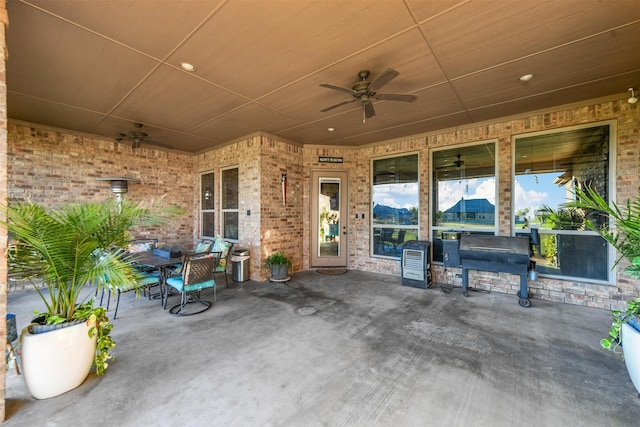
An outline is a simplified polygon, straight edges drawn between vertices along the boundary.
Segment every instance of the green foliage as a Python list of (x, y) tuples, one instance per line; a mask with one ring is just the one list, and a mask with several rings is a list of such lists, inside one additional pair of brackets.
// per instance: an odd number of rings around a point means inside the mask
[(628, 200), (622, 208), (614, 203), (609, 205), (606, 200), (593, 189), (588, 187), (584, 189), (575, 189), (576, 201), (565, 205), (592, 211), (596, 214), (608, 216), (612, 226), (604, 225), (598, 228), (591, 219), (585, 219), (585, 227), (596, 232), (614, 247), (619, 253), (618, 262), (623, 259), (628, 260), (630, 264), (624, 271), (635, 279), (640, 279), (640, 199)]
[[(96, 318), (96, 328), (94, 332), (98, 334), (98, 347), (96, 355), (96, 371), (103, 372), (110, 357), (107, 352), (115, 345), (108, 336), (111, 328), (103, 308), (93, 308), (93, 302), (80, 301), (80, 293), (86, 284), (97, 285), (99, 292), (104, 286), (114, 290), (138, 281), (138, 273), (132, 261), (122, 249), (131, 241), (130, 232), (135, 227), (164, 225), (176, 215), (182, 214), (183, 210), (176, 206), (161, 207), (158, 202), (151, 209), (127, 200), (120, 204), (110, 201), (69, 204), (50, 209), (42, 205), (28, 201), (17, 203), (6, 208), (7, 220), (4, 224), (9, 231), (8, 264), (10, 278), (32, 282), (46, 308), (42, 314), (48, 324), (60, 324), (75, 319)], [(45, 286), (45, 293), (38, 284), (42, 282)]]
[(558, 266), (557, 245), (556, 235), (555, 234), (548, 237), (542, 239), (543, 244), (545, 251), (546, 256), (552, 266)]
[(614, 320), (609, 331), (609, 336), (600, 341), (601, 346), (605, 349), (610, 350), (615, 352), (621, 342), (621, 332), (622, 324), (627, 322), (634, 317), (640, 317), (640, 297), (627, 302), (627, 309), (625, 313), (618, 310), (612, 310)]
[(579, 230), (584, 229), (585, 223), (585, 214), (584, 210), (578, 207), (570, 207), (554, 209), (546, 205), (539, 209), (538, 214), (542, 222), (551, 229), (558, 230)]
[(292, 266), (292, 260), (288, 257), (284, 255), (281, 251), (279, 251), (272, 254), (265, 259), (264, 264), (267, 269), (271, 269), (274, 265), (287, 265), (290, 269)]
[[(575, 190), (576, 201), (565, 206), (585, 209), (594, 214), (608, 216), (611, 222), (608, 226), (606, 222), (600, 228), (590, 219), (585, 220), (585, 227), (596, 232), (614, 247), (619, 254), (616, 265), (624, 258), (630, 263), (623, 271), (633, 278), (640, 279), (640, 199), (636, 198), (627, 200), (626, 204), (621, 207), (614, 203), (609, 204), (595, 189), (589, 187)], [(617, 310), (612, 311), (614, 321), (607, 338), (601, 340), (601, 346), (606, 349), (615, 351), (620, 342), (621, 325), (634, 317), (640, 319), (640, 297), (627, 302), (627, 310), (623, 313)]]
[(110, 334), (113, 327), (106, 314), (107, 310), (103, 307), (93, 307), (93, 299), (87, 303), (79, 305), (74, 313), (74, 317), (78, 319), (87, 319), (91, 327), (89, 331), (89, 337), (97, 336), (97, 346), (93, 364), (95, 368), (96, 375), (100, 376), (104, 375), (110, 360), (114, 360), (114, 356), (109, 353), (114, 348), (116, 344), (112, 339)]

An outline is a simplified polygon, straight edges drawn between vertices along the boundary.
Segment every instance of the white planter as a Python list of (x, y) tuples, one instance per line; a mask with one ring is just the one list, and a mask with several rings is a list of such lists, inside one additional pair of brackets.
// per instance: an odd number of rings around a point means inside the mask
[(632, 382), (639, 394), (640, 392), (640, 332), (624, 322), (622, 325), (622, 335), (621, 335), (624, 358), (627, 369)]
[(35, 334), (25, 333), (22, 338), (21, 347), (21, 356), (24, 378), (28, 389), (35, 399), (45, 399), (62, 394), (79, 386), (86, 378), (90, 372), (96, 349), (96, 337), (89, 338), (89, 326), (86, 322), (44, 333)]

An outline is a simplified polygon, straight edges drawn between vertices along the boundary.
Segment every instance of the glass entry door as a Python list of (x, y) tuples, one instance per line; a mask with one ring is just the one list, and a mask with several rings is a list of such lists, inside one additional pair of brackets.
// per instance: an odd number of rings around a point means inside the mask
[(323, 267), (346, 266), (347, 259), (346, 255), (347, 249), (347, 202), (346, 197), (347, 193), (347, 172), (325, 171), (313, 171), (312, 176), (313, 186), (312, 190), (311, 219), (311, 266), (316, 267)]

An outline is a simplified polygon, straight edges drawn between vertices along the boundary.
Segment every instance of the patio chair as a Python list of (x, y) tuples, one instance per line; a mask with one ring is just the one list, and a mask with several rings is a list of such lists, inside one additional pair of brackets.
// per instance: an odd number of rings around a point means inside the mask
[(228, 260), (229, 256), (232, 252), (232, 249), (235, 243), (225, 241), (218, 237), (214, 242), (214, 243), (211, 247), (211, 252), (221, 252), (220, 262), (216, 266), (214, 273), (224, 273), (226, 286), (229, 287), (227, 269), (228, 271)]
[[(148, 238), (146, 239), (136, 239), (131, 242), (127, 248), (127, 252), (131, 253), (152, 252), (158, 248), (158, 239), (154, 238)], [(151, 289), (153, 287), (159, 285), (159, 282), (143, 285), (143, 294), (148, 296), (148, 300), (152, 298)], [(146, 274), (147, 273), (157, 274), (157, 269), (151, 269), (140, 266), (139, 270)]]
[(394, 246), (394, 250), (398, 250), (397, 249), (398, 246), (403, 244), (405, 240), (406, 230), (402, 229), (403, 230), (399, 230), (398, 235), (396, 239), (392, 239), (392, 242)]
[[(143, 289), (143, 293), (150, 292), (151, 287), (158, 286), (160, 283), (160, 277), (159, 272), (141, 272), (142, 277), (134, 284), (127, 285), (116, 289), (116, 304), (113, 319), (116, 319), (121, 294), (127, 292), (137, 289)], [(109, 287), (107, 293), (108, 299), (106, 308), (109, 309), (112, 291), (111, 287)], [(103, 291), (100, 302), (101, 307), (103, 302), (104, 290)]]
[(194, 250), (194, 253), (205, 253), (211, 251), (211, 249), (214, 243), (214, 241), (210, 239), (202, 239), (196, 246)]
[[(195, 315), (203, 312), (211, 307), (211, 302), (201, 299), (200, 294), (203, 289), (213, 288), (214, 294), (214, 303), (216, 300), (216, 283), (214, 279), (214, 270), (220, 260), (221, 252), (211, 252), (204, 254), (197, 254), (184, 257), (181, 275), (176, 277), (171, 277), (166, 280), (166, 284), (177, 290), (181, 294), (181, 299), (180, 303), (170, 308), (169, 312), (174, 315), (181, 316)], [(197, 303), (203, 306), (200, 310), (186, 310), (187, 305)]]

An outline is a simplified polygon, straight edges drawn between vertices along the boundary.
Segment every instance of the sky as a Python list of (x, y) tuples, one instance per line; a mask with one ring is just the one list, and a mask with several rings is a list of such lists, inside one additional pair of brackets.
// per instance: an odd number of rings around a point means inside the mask
[[(539, 174), (518, 175), (516, 180), (514, 189), (515, 199), (514, 203), (516, 212), (526, 208), (530, 210), (529, 217), (532, 218), (536, 209), (546, 204), (554, 208), (564, 202), (565, 189), (554, 184), (553, 180), (559, 176), (558, 172)], [(470, 199), (480, 199), (485, 198), (495, 205), (495, 178), (474, 178), (469, 179), (446, 181), (441, 181), (439, 193), (439, 208), (443, 211), (455, 205), (461, 198)], [(397, 208), (408, 208), (418, 206), (419, 200), (419, 188), (417, 183), (409, 183), (405, 184), (386, 184), (373, 186), (373, 203)]]
[(404, 183), (402, 184), (389, 184), (375, 185), (373, 188), (373, 200), (374, 204), (379, 204), (395, 208), (406, 208), (417, 207), (419, 203), (419, 187), (417, 183)]
[[(525, 175), (519, 175), (515, 183), (514, 194), (515, 198), (514, 203), (516, 212), (529, 207), (529, 217), (533, 218), (535, 210), (545, 205), (555, 208), (565, 202), (565, 189), (558, 186), (552, 182), (561, 174), (554, 172), (549, 174)], [(439, 201), (439, 209), (444, 211), (455, 205), (461, 198), (470, 199), (480, 199), (485, 198), (495, 205), (495, 178), (475, 178), (440, 182)]]

